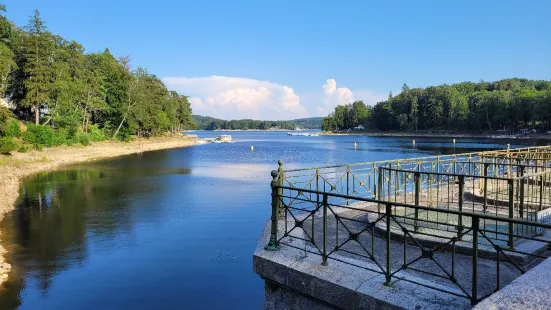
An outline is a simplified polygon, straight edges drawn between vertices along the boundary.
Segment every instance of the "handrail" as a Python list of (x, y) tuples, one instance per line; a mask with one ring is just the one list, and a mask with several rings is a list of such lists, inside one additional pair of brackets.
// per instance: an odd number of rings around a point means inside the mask
[[(321, 256), (321, 265), (327, 265), (329, 259), (384, 275), (386, 285), (391, 285), (393, 279), (402, 280), (431, 289), (469, 300), (472, 306), (501, 288), (502, 279), (499, 275), (500, 264), (506, 264), (524, 273), (527, 267), (515, 260), (512, 254), (542, 258), (547, 257), (537, 252), (531, 253), (522, 249), (504, 248), (487, 236), (494, 232), (486, 230), (486, 221), (504, 222), (510, 224), (535, 226), (544, 229), (551, 229), (551, 224), (539, 223), (484, 214), (432, 208), (424, 206), (359, 197), (335, 193), (330, 193), (279, 185), (278, 180), (279, 175), (277, 171), (272, 171), (272, 210), (270, 240), (265, 249), (269, 251), (278, 251), (282, 245), (313, 254)], [(400, 207), (446, 214), (472, 219), (470, 225), (465, 223), (451, 224), (458, 228), (456, 236), (438, 236), (417, 230), (417, 223), (426, 221), (417, 217), (413, 228), (404, 221), (413, 219), (397, 214), (394, 207)], [(334, 208), (339, 207), (351, 210), (360, 210), (347, 204), (341, 205), (329, 202), (329, 198), (338, 198), (385, 205), (384, 211), (380, 212), (368, 209), (362, 210), (375, 216), (372, 220), (360, 221), (366, 225), (361, 231), (354, 231), (347, 227), (343, 219), (352, 220), (335, 213)], [(488, 260), (488, 255), (494, 255), (497, 273), (495, 290), (484, 286), (486, 293), (483, 297), (479, 290), (479, 261), (482, 251)], [(471, 256), (471, 271), (470, 287), (464, 283), (466, 279), (459, 281), (455, 272), (457, 261), (457, 247), (463, 255)], [(413, 272), (440, 279), (447, 280), (460, 291), (455, 291), (437, 284), (433, 285), (402, 276), (401, 272)], [(343, 259), (338, 253), (358, 255), (374, 264), (360, 265)], [(414, 265), (419, 260), (428, 260), (434, 262), (436, 270), (429, 269), (423, 270)], [(300, 203), (298, 207), (291, 206), (298, 200), (313, 202), (312, 210), (305, 209)], [(452, 259), (443, 261), (434, 254), (445, 250)], [(525, 239), (551, 244), (551, 241), (531, 237), (519, 236)], [(352, 249), (342, 248), (349, 242), (357, 242), (356, 252)], [(334, 219), (338, 229), (329, 228), (328, 220), (330, 216)], [(422, 239), (424, 235), (430, 237), (437, 237), (439, 241), (427, 241), (430, 247)], [(362, 244), (360, 237), (363, 233), (366, 239), (371, 238), (370, 245), (366, 243)], [(284, 196), (285, 191), (297, 191), (297, 196)], [(344, 235), (339, 239), (339, 222), (343, 225)], [(304, 217), (293, 216), (293, 210), (304, 212)], [(278, 227), (280, 219), (286, 219), (282, 232)], [(308, 218), (312, 223), (312, 228), (305, 229), (305, 222)], [(392, 261), (399, 260), (403, 254), (403, 264), (396, 266)], [(333, 241), (329, 243), (328, 233), (335, 234)], [(375, 238), (385, 244), (375, 247)], [(489, 243), (481, 251), (480, 241)], [(396, 253), (394, 249), (402, 247), (399, 242), (403, 242), (403, 250)], [(308, 199), (304, 192), (313, 195), (316, 199)], [(303, 230), (304, 234), (291, 233), (295, 230)], [(304, 242), (303, 246), (298, 245), (291, 240)], [(313, 230), (316, 219), (322, 223), (315, 224), (318, 230)], [(416, 249), (417, 253), (412, 253), (407, 247)], [(469, 236), (471, 240), (460, 243)], [(461, 264), (469, 264), (463, 259)], [(289, 199), (286, 204), (283, 199)], [(493, 269), (486, 267), (486, 271)]]
[(275, 188), (313, 194), (331, 197), (374, 203), (386, 205), (386, 204), (390, 204), (393, 206), (409, 208), (427, 211), (436, 212), (461, 216), (470, 216), (468, 217), (476, 216), (482, 219), (504, 222), (510, 222), (514, 224), (535, 226), (546, 229), (551, 229), (551, 224), (542, 223), (511, 218), (489, 215), (481, 213), (475, 213), (445, 209), (437, 209), (425, 206), (408, 204), (397, 202), (360, 197), (342, 194), (322, 192), (313, 190), (303, 189), (298, 189), (294, 187), (275, 185)]
[(301, 168), (285, 170), (285, 172), (293, 172), (310, 170), (335, 168), (342, 167), (351, 166), (366, 165), (378, 163), (405, 162), (412, 161), (416, 161), (430, 159), (435, 159), (440, 158), (440, 160), (444, 159), (448, 157), (467, 156), (483, 156), (487, 154), (491, 154), (497, 152), (507, 152), (511, 153), (534, 150), (551, 150), (551, 146), (542, 146), (538, 147), (527, 147), (525, 148), (492, 150), (479, 152), (462, 153), (458, 154), (438, 155), (419, 157), (400, 159), (395, 159), (378, 161), (362, 162), (347, 164), (343, 164), (324, 166)]

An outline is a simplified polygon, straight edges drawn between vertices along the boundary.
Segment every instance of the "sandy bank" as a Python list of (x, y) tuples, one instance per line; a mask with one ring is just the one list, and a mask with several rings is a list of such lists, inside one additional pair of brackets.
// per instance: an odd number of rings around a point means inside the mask
[[(130, 142), (116, 142), (112, 141), (98, 142), (88, 146), (68, 146), (45, 149), (42, 151), (32, 151), (25, 153), (15, 153), (10, 156), (0, 155), (0, 221), (4, 214), (14, 209), (14, 204), (19, 195), (19, 182), (21, 178), (40, 171), (53, 170), (62, 165), (96, 160), (149, 151), (164, 149), (176, 148), (194, 145), (195, 141), (179, 137), (174, 138), (162, 138), (140, 139)], [(0, 245), (0, 284), (6, 280), (11, 267), (4, 259), (5, 249)]]

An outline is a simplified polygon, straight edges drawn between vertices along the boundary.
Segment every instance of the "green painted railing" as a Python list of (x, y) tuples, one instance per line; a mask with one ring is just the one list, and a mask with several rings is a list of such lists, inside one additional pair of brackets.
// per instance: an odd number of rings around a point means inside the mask
[[(272, 171), (272, 197), (271, 236), (266, 250), (278, 250), (282, 244), (321, 256), (321, 264), (326, 265), (330, 259), (351, 263), (343, 257), (353, 256), (370, 263), (356, 266), (384, 274), (388, 285), (394, 279), (416, 283), (408, 274), (423, 275), (447, 281), (459, 290), (442, 289), (438, 284), (430, 288), (469, 299), (473, 305), (501, 287), (500, 268), (506, 267), (524, 273), (527, 267), (523, 265), (527, 257), (539, 260), (547, 257), (545, 250), (550, 241), (536, 235), (550, 228), (546, 211), (551, 205), (551, 147), (535, 147), (397, 160), (286, 170), (280, 160), (278, 170)], [(486, 260), (491, 259), (496, 265), (491, 276), (496, 278), (495, 285), (483, 285), (481, 294), (478, 285), (479, 276), (478, 263), (481, 256)], [(468, 280), (456, 272), (458, 264), (465, 265), (465, 255), (470, 257), (472, 276)], [(515, 245), (522, 242), (541, 242), (545, 253), (527, 251)], [(422, 260), (433, 263), (433, 268), (420, 268), (414, 265)], [(298, 240), (304, 243), (299, 247), (289, 240)], [(394, 266), (398, 256), (402, 259), (401, 264)]]

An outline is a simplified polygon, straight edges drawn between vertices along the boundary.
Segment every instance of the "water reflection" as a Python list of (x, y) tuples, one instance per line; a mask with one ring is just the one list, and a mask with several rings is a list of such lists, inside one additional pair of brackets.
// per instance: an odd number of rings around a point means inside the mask
[(10, 249), (15, 261), (14, 272), (7, 285), (8, 289), (0, 293), (1, 309), (17, 307), (21, 302), (17, 293), (24, 285), (22, 278), (27, 277), (35, 284), (42, 295), (46, 296), (52, 284), (51, 279), (57, 274), (69, 268), (85, 264), (88, 253), (87, 241), (92, 235), (101, 248), (109, 248), (120, 245), (121, 236), (131, 234), (133, 226), (132, 207), (132, 197), (149, 195), (159, 190), (158, 186), (135, 186), (131, 179), (157, 177), (171, 175), (186, 175), (191, 173), (191, 169), (179, 167), (146, 167), (139, 161), (127, 161), (124, 165), (92, 165), (92, 168), (80, 169), (76, 166), (53, 172), (44, 172), (23, 179), (20, 195), (15, 210), (6, 216), (2, 223), (3, 241)]

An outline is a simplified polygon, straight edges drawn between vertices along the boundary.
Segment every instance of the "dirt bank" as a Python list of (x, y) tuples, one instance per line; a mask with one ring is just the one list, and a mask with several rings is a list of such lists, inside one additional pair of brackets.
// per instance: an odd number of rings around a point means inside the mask
[[(89, 146), (77, 146), (49, 148), (42, 151), (32, 151), (25, 153), (15, 153), (10, 156), (0, 155), (0, 221), (4, 214), (14, 209), (14, 204), (19, 195), (19, 182), (21, 178), (40, 171), (53, 170), (62, 165), (96, 160), (149, 151), (164, 149), (176, 148), (195, 145), (195, 141), (179, 137), (174, 138), (162, 138), (140, 139), (130, 142), (118, 142), (108, 141), (95, 143)], [(6, 280), (12, 267), (4, 261), (5, 249), (0, 245), (0, 284)]]

